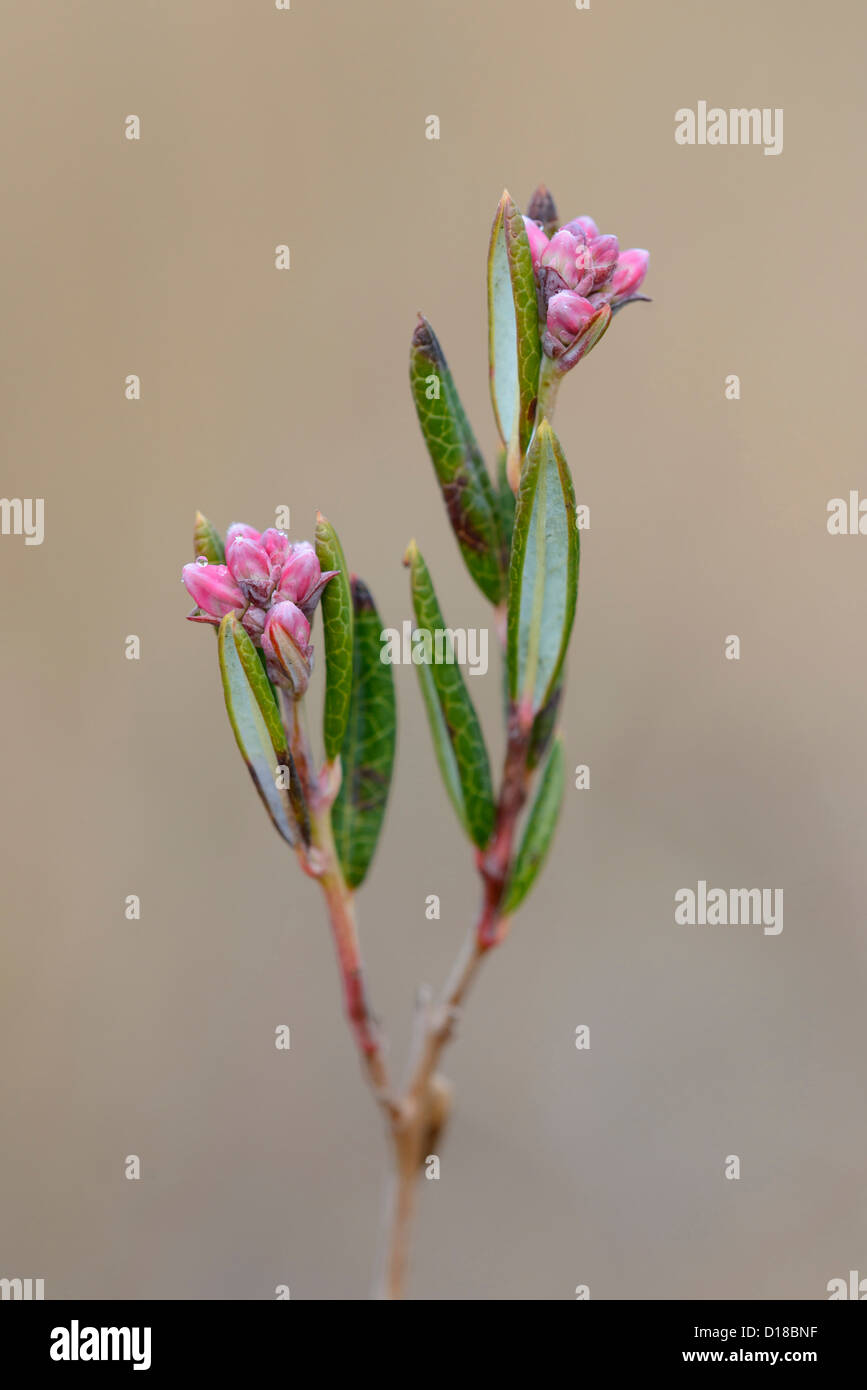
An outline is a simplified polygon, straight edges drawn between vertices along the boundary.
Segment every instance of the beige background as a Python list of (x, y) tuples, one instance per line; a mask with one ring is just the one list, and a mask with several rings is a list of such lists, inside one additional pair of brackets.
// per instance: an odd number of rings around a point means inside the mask
[[(451, 624), (482, 625), (487, 611), (458, 560), (413, 415), (405, 359), (417, 309), (434, 321), (485, 449), (494, 450), (485, 353), (484, 262), (490, 221), (503, 184), (523, 203), (541, 177), (555, 190), (564, 218), (589, 211), (624, 244), (651, 248), (650, 305), (629, 310), (563, 389), (557, 421), (590, 522), (564, 724), (568, 763), (591, 765), (591, 791), (569, 791), (551, 865), (504, 949), (489, 961), (448, 1064), (458, 1098), (439, 1183), (424, 1183), (411, 1294), (426, 1299), (569, 1299), (580, 1281), (598, 1298), (823, 1297), (828, 1279), (867, 1266), (864, 1083), (867, 540), (827, 536), (826, 501), (867, 483), (863, 461), (864, 337), (863, 8), (855, 3), (597, 1), (583, 14), (569, 1), (294, 3), (282, 14), (267, 0), (95, 0), (88, 4), (6, 5), (0, 97), (5, 148), (2, 270), (4, 494), (46, 498), (45, 544), (2, 537), (4, 746), (0, 1275), (44, 1277), (48, 1296), (267, 1298), (285, 1281), (296, 1298), (364, 1298), (376, 1249), (384, 1144), (343, 1023), (321, 904), (266, 822), (230, 739), (210, 635), (188, 624), (179, 578), (197, 505), (217, 522), (270, 522), (275, 504), (290, 504), (297, 539), (325, 509), (393, 625), (409, 615), (401, 553), (413, 533), (426, 552)], [(413, 671), (399, 670), (400, 754), (388, 821), (360, 908), (373, 994), (402, 1058), (416, 982), (440, 982), (476, 904), (475, 874), (437, 776)], [(675, 145), (673, 112), (698, 102), (785, 108), (784, 153)], [(785, 931), (675, 927), (673, 893), (697, 882), (785, 889)], [(489, 730), (498, 726), (498, 669), (471, 684)], [(722, 659), (727, 633), (742, 637), (740, 664)], [(292, 271), (273, 269), (274, 245), (291, 245)], [(127, 113), (142, 117), (140, 144), (122, 138)], [(425, 921), (424, 896), (441, 894), (442, 921)], [(126, 894), (141, 894), (141, 922), (124, 920)], [(291, 1024), (291, 1053), (272, 1047), (279, 1022)], [(739, 373), (743, 399), (724, 400), (724, 376)], [(142, 402), (122, 396), (129, 372), (141, 374)], [(574, 1050), (576, 1024), (591, 1025), (591, 1052)], [(128, 633), (141, 635), (142, 661), (123, 659)], [(123, 1178), (128, 1153), (142, 1156), (142, 1181)], [(423, 138), (427, 114), (440, 115), (442, 140)], [(741, 1156), (741, 1182), (722, 1177), (730, 1153)]]

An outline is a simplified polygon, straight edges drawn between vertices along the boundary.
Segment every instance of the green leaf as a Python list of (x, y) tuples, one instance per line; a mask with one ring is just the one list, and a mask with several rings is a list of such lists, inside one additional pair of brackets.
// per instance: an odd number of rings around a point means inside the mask
[(259, 660), (262, 672), (270, 690), (273, 700), (279, 711), (279, 693), (277, 688), (272, 682), (268, 673), (265, 655), (261, 648), (254, 648)]
[(507, 652), (510, 696), (518, 705), (519, 717), (526, 728), (549, 701), (559, 678), (574, 620), (578, 586), (579, 544), (572, 480), (560, 444), (546, 420), (542, 420), (534, 436), (523, 471), (517, 501), (509, 579)]
[(505, 448), (499, 453), (497, 475), (497, 500), (500, 525), (502, 550), (507, 564), (510, 553), (516, 503), (515, 495), (508, 481), (507, 468), (507, 454)]
[(557, 823), (564, 787), (564, 761), (561, 741), (557, 739), (553, 745), (547, 761), (538, 781), (523, 833), (503, 899), (502, 913), (507, 916), (515, 911), (529, 892), (548, 854)]
[(534, 719), (530, 735), (527, 759), (527, 765), (531, 770), (536, 768), (547, 752), (556, 726), (563, 693), (563, 684), (561, 679), (555, 686), (546, 703)]
[(315, 546), (321, 569), (340, 571), (323, 589), (321, 602), (326, 668), (326, 688), (323, 718), (323, 732), (326, 757), (330, 762), (339, 754), (346, 731), (352, 694), (353, 660), (353, 607), (349, 575), (344, 554), (336, 531), (327, 519), (318, 512), (315, 534)]
[(396, 713), (392, 665), (382, 662), (381, 621), (369, 591), (357, 576), (351, 583), (354, 616), (353, 683), (349, 718), (341, 750), (342, 779), (339, 793), (332, 808), (332, 823), (338, 855), (347, 884), (354, 889), (365, 879), (375, 850), (387, 802), (395, 751)]
[(486, 597), (494, 604), (499, 603), (505, 591), (506, 568), (502, 551), (497, 502), (494, 487), (460, 401), (442, 349), (428, 322), (421, 315), (412, 340), (410, 359), (410, 381), (420, 425), (440, 486), (448, 515), (469, 572)]
[(493, 831), (495, 810), (489, 763), (480, 724), (459, 667), (455, 662), (451, 631), (445, 627), (427, 566), (413, 541), (407, 550), (405, 562), (410, 568), (412, 597), (417, 628), (430, 634), (432, 661), (417, 666), (437, 759), (448, 794), (468, 835), (480, 849), (486, 845)]
[(201, 512), (197, 510), (194, 526), (194, 552), (196, 557), (205, 557), (209, 563), (224, 564), (225, 560), (224, 544), (221, 536)]
[(508, 193), (504, 192), (497, 209), (492, 230), (488, 262), (489, 359), (492, 402), (500, 436), (508, 455), (508, 473), (517, 486), (521, 462), (530, 440), (535, 422), (539, 379), (542, 357), (535, 278), (530, 247), (523, 218)]
[(277, 830), (290, 845), (298, 843), (299, 827), (290, 800), (290, 791), (277, 786), (278, 768), (287, 767), (295, 784), (292, 794), (297, 803), (297, 773), (288, 749), (279, 710), (256, 648), (232, 611), (221, 621), (218, 637), (218, 650), (226, 707), (238, 746), (261, 798)]

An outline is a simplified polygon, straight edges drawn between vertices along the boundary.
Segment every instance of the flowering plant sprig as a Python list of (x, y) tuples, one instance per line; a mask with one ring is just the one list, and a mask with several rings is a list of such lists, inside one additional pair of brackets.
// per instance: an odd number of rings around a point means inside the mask
[[(486, 467), (437, 338), (421, 315), (411, 341), (410, 378), (418, 419), (466, 569), (492, 607), (505, 661), (505, 758), (495, 787), (481, 724), (453, 654), (416, 663), (430, 729), (445, 788), (473, 851), (481, 882), (481, 906), (440, 999), (420, 991), (408, 1081), (400, 1090), (393, 1085), (384, 1039), (367, 998), (353, 899), (371, 866), (388, 798), (397, 736), (392, 667), (382, 659), (382, 624), (370, 592), (358, 577), (350, 577), (336, 531), (318, 514), (314, 542), (292, 543), (283, 532), (234, 524), (223, 540), (200, 513), (195, 521), (193, 561), (182, 576), (195, 605), (191, 620), (215, 626), (225, 703), (237, 743), (273, 824), (323, 891), (336, 947), (346, 1011), (365, 1071), (386, 1120), (393, 1158), (393, 1192), (381, 1296), (399, 1298), (404, 1291), (414, 1197), (420, 1172), (448, 1119), (451, 1089), (437, 1068), (483, 957), (507, 934), (509, 921), (532, 888), (552, 842), (564, 786), (563, 754), (556, 727), (578, 590), (579, 542), (572, 478), (551, 422), (560, 381), (598, 344), (620, 307), (640, 299), (649, 257), (643, 249), (620, 252), (617, 237), (601, 234), (589, 216), (559, 226), (553, 198), (540, 187), (523, 216), (505, 192), (494, 219), (488, 262), (489, 359), (492, 403), (501, 446), (496, 479)], [(418, 634), (448, 634), (427, 565), (414, 540), (404, 554)], [(311, 626), (320, 608), (326, 673), (322, 728), (324, 759), (316, 765), (304, 711), (314, 655)]]

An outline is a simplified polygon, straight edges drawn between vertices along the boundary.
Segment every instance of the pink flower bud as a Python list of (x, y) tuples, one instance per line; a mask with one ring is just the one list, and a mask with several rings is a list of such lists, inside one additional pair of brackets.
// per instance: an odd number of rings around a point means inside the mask
[(310, 625), (300, 609), (292, 602), (284, 601), (276, 604), (268, 611), (262, 635), (262, 648), (265, 654), (268, 673), (273, 682), (290, 693), (296, 700), (303, 695), (309, 683), (312, 667), (313, 648), (309, 644)]
[(594, 220), (590, 217), (585, 215), (574, 219), (565, 225), (565, 229), (570, 231), (577, 236), (583, 236), (583, 238), (594, 238), (600, 236), (598, 228)]
[(250, 526), (242, 523), (234, 523), (229, 526), (226, 534), (225, 543), (225, 550), (228, 551), (233, 541), (239, 536), (258, 542), (261, 538), (260, 533)]
[(606, 331), (612, 316), (624, 304), (644, 297), (637, 293), (647, 271), (650, 254), (642, 250), (619, 251), (618, 237), (600, 233), (595, 220), (585, 215), (573, 219), (556, 230), (548, 242), (539, 224), (546, 191), (540, 188), (534, 196), (525, 219), (533, 259), (540, 318), (543, 324), (542, 348), (546, 356), (555, 362), (558, 374), (567, 371), (592, 349)]
[(576, 255), (578, 250), (578, 242), (570, 230), (560, 229), (540, 254), (539, 269), (543, 274), (544, 286), (548, 297), (565, 289), (574, 290), (578, 282), (578, 272)]
[[(602, 289), (611, 278), (617, 263), (619, 252), (619, 245), (616, 236), (607, 235), (590, 238), (583, 248), (579, 248), (576, 256), (579, 278), (578, 292), (587, 294)], [(590, 276), (590, 281), (583, 290), (579, 287), (586, 276)]]
[(265, 547), (257, 540), (237, 534), (227, 548), (226, 557), (228, 569), (246, 598), (253, 603), (266, 604), (273, 589), (272, 566), (271, 560)]
[(338, 572), (336, 571), (322, 573), (314, 547), (308, 542), (301, 542), (291, 547), (291, 552), (283, 568), (274, 596), (275, 603), (286, 599), (299, 607), (306, 617), (310, 618), (328, 581)]
[(218, 624), (221, 618), (230, 611), (243, 608), (245, 604), (244, 596), (225, 565), (190, 563), (183, 567), (182, 576), (183, 582), (198, 608), (202, 610), (202, 615), (190, 615), (195, 620)]
[(611, 309), (607, 302), (593, 303), (573, 292), (565, 291), (553, 296), (548, 305), (547, 318), (542, 345), (545, 353), (556, 362), (559, 373), (566, 372), (594, 347), (607, 328), (611, 317)]
[(528, 237), (534, 268), (538, 269), (542, 255), (548, 247), (549, 239), (538, 223), (525, 216), (524, 221)]
[(620, 254), (613, 276), (611, 286), (611, 306), (616, 306), (635, 296), (646, 275), (649, 263), (649, 252), (642, 249), (630, 249)]
[(257, 646), (261, 646), (261, 640), (267, 615), (266, 609), (250, 605), (243, 617), (242, 623), (249, 636)]
[(269, 528), (261, 535), (261, 542), (268, 554), (273, 564), (276, 562), (282, 566), (290, 554), (292, 547), (288, 537), (285, 533), (274, 528)]
[(308, 542), (302, 542), (292, 546), (283, 564), (280, 578), (275, 593), (275, 601), (288, 600), (296, 604), (318, 580), (321, 572), (319, 562), (313, 546)]
[(571, 291), (564, 291), (553, 296), (548, 306), (546, 330), (557, 350), (548, 351), (549, 356), (559, 356), (590, 323), (596, 311), (593, 305), (585, 298)]

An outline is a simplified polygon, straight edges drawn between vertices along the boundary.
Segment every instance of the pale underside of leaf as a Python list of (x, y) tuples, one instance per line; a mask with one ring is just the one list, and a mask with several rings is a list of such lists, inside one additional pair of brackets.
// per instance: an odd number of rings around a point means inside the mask
[(261, 798), (277, 830), (289, 844), (296, 845), (299, 832), (289, 805), (288, 790), (277, 786), (279, 769), (288, 765), (288, 751), (276, 749), (272, 735), (277, 733), (273, 717), (265, 718), (259, 700), (273, 699), (260, 664), (262, 683), (258, 693), (249, 676), (238, 650), (236, 634), (244, 631), (238, 625), (234, 614), (229, 613), (222, 621), (219, 632), (219, 655), (227, 710), (238, 746)]
[(572, 486), (565, 460), (550, 427), (544, 422), (533, 438), (519, 492), (510, 577), (509, 618), (510, 693), (528, 713), (537, 714), (551, 697), (562, 665), (574, 617), (578, 577), (578, 539)]
[(491, 269), (493, 390), (495, 411), (502, 441), (508, 448), (516, 435), (519, 409), (517, 333), (517, 322), (504, 226), (501, 218), (493, 244)]
[(553, 745), (539, 778), (503, 901), (502, 909), (503, 915), (510, 915), (520, 906), (539, 874), (550, 849), (558, 820), (565, 780), (563, 749), (558, 738)]
[(505, 193), (499, 205), (492, 232), (488, 271), (489, 349), (492, 400), (499, 433), (507, 452), (507, 471), (513, 487), (517, 486), (523, 454), (529, 443), (535, 419), (541, 362), (541, 348), (535, 280), (531, 252), (523, 220), (512, 200)]

